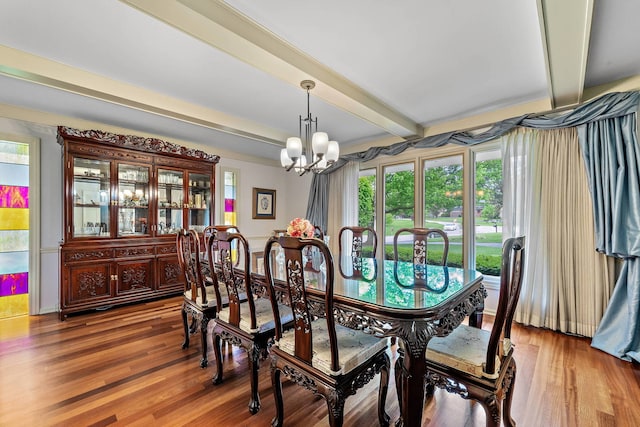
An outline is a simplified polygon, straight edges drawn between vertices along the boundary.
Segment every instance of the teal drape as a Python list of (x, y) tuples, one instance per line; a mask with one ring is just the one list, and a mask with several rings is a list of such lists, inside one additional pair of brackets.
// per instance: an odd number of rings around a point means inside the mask
[(578, 127), (578, 134), (592, 194), (597, 250), (607, 255), (625, 259), (623, 267), (604, 315), (592, 341), (592, 346), (625, 360), (634, 360), (640, 362), (640, 151), (636, 134), (637, 114), (633, 113), (624, 116), (596, 121)]
[(325, 174), (314, 174), (311, 185), (306, 214), (306, 218), (313, 224), (321, 228), (322, 232), (327, 234), (328, 219), (329, 177)]

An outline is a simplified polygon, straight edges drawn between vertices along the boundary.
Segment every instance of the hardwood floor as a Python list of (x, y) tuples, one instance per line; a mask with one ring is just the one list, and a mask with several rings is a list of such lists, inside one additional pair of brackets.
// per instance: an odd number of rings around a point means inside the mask
[[(260, 374), (261, 411), (252, 417), (248, 411), (249, 387), (245, 352), (228, 346), (224, 365), (225, 382), (217, 386), (212, 385), (213, 367), (199, 368), (200, 350), (199, 339), (193, 339), (189, 350), (181, 350), (182, 334), (180, 311), (181, 297), (70, 317), (61, 323), (56, 314), (0, 320), (0, 426), (150, 426), (267, 426), (275, 412), (267, 360), (262, 363)], [(512, 339), (517, 347), (515, 355), (518, 368), (512, 416), (520, 426), (614, 426), (619, 427), (640, 425), (640, 367), (617, 359), (590, 347), (588, 339), (568, 336), (549, 331), (515, 325)], [(484, 412), (480, 406), (440, 390), (425, 405), (423, 424), (429, 426), (484, 426)], [(326, 406), (323, 400), (298, 386), (284, 382), (285, 425), (310, 427), (327, 425)], [(345, 426), (368, 426), (376, 424), (376, 378), (356, 395), (348, 398), (345, 410)], [(386, 411), (396, 420), (399, 413), (394, 387), (391, 381)], [(483, 326), (489, 327), (490, 317)]]

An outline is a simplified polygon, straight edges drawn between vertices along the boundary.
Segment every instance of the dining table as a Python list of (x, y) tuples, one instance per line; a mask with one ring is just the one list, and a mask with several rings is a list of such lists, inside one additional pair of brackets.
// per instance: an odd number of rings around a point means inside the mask
[[(334, 260), (334, 315), (337, 321), (343, 325), (383, 337), (395, 337), (402, 341), (403, 354), (396, 366), (396, 376), (400, 375), (402, 400), (400, 404), (400, 418), (396, 421), (396, 426), (421, 426), (424, 402), (426, 366), (425, 355), (429, 339), (448, 335), (469, 316), (469, 324), (479, 326), (482, 320), (482, 312), (487, 294), (482, 282), (482, 273), (471, 269), (434, 265), (415, 265), (410, 262), (346, 256), (341, 256)], [(305, 268), (305, 278), (311, 307), (315, 315), (325, 316), (323, 298), (326, 273), (323, 262), (310, 259)], [(284, 268), (276, 255), (272, 260), (275, 291), (282, 302), (286, 303)], [(266, 278), (263, 271), (253, 271), (252, 276), (252, 287), (266, 289)]]

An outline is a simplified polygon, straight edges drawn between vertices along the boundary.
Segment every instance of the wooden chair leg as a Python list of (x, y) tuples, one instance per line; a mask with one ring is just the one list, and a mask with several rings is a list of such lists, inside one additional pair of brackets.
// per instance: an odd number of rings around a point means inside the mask
[(500, 418), (501, 410), (500, 412), (501, 402), (497, 401), (495, 394), (492, 396), (487, 396), (483, 399), (478, 399), (478, 401), (483, 407), (485, 411), (486, 425), (488, 427), (500, 427)]
[(216, 360), (216, 373), (212, 380), (213, 384), (220, 384), (223, 380), (223, 368), (221, 348), (221, 339), (219, 335), (214, 332), (213, 335), (213, 342), (214, 352)]
[(261, 354), (261, 349), (254, 344), (247, 352), (248, 354), (248, 361), (250, 373), (250, 377), (251, 395), (249, 405), (249, 413), (254, 414), (260, 410), (260, 400), (258, 386), (259, 363)]
[(386, 427), (389, 426), (390, 421), (390, 417), (386, 412), (386, 398), (388, 390), (389, 376), (389, 371), (390, 361), (388, 355), (384, 353), (386, 364), (381, 367), (380, 374), (380, 381), (378, 393), (378, 414), (379, 422), (380, 426)]
[(181, 313), (183, 322), (184, 330), (184, 340), (182, 345), (182, 349), (186, 349), (189, 347), (190, 341), (190, 333), (188, 324), (187, 313), (185, 308), (183, 304)]
[(506, 374), (507, 380), (510, 384), (505, 384), (504, 392), (505, 396), (502, 415), (505, 427), (515, 427), (515, 422), (511, 416), (511, 410), (513, 394), (513, 390), (515, 385), (516, 373), (516, 369), (517, 371), (515, 360), (511, 359), (509, 368)]
[(201, 322), (200, 333), (201, 337), (202, 355), (200, 366), (202, 368), (208, 367), (208, 357), (207, 340), (208, 326), (209, 320), (207, 316), (203, 316)]
[(330, 427), (343, 427), (344, 410), (345, 402), (345, 398), (338, 395), (330, 399), (329, 396), (325, 396), (326, 402), (327, 402), (329, 423)]
[(281, 372), (279, 369), (272, 365), (271, 370), (271, 376), (272, 386), (274, 397), (276, 409), (276, 416), (272, 419), (271, 424), (272, 427), (281, 427), (283, 424), (283, 420), (284, 416), (283, 411), (283, 405), (282, 386), (280, 378)]

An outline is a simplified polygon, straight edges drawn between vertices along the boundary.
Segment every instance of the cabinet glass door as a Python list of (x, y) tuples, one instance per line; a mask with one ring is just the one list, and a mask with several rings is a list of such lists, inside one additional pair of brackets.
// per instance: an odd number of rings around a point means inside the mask
[(158, 169), (158, 186), (157, 203), (158, 215), (157, 234), (161, 235), (166, 234), (174, 234), (183, 228), (183, 214), (185, 206), (184, 195), (183, 171), (179, 171), (163, 169)]
[(145, 235), (149, 234), (149, 167), (143, 166), (124, 164), (118, 164), (118, 196), (117, 233), (118, 237), (136, 235)]
[(210, 225), (210, 219), (211, 199), (212, 195), (211, 188), (211, 176), (199, 173), (189, 173), (189, 216), (189, 228), (201, 232), (206, 226)]
[(73, 237), (88, 237), (92, 238), (111, 237), (109, 228), (110, 222), (110, 162), (80, 158), (74, 158), (73, 167), (73, 205), (72, 220), (73, 226), (72, 233)]

